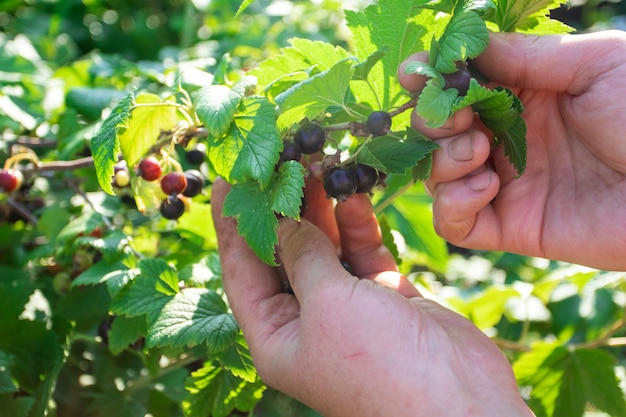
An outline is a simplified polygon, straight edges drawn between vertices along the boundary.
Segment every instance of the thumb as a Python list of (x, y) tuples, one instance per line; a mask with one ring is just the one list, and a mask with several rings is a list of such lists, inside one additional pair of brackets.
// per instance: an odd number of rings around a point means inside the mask
[(348, 278), (355, 279), (341, 264), (334, 245), (327, 236), (310, 222), (303, 220), (299, 223), (289, 219), (281, 219), (278, 232), (279, 242), (277, 253), (284, 268), (296, 297), (301, 302), (308, 296), (315, 294), (317, 290), (322, 290), (330, 284), (334, 285), (339, 282), (338, 278)]
[(566, 92), (570, 94), (577, 95), (585, 91), (596, 77), (603, 69), (600, 57), (606, 55), (614, 43), (605, 34), (563, 35), (549, 35), (539, 36), (516, 33), (491, 33), (488, 48), (473, 61), (477, 68), (492, 81), (510, 87), (559, 92)]

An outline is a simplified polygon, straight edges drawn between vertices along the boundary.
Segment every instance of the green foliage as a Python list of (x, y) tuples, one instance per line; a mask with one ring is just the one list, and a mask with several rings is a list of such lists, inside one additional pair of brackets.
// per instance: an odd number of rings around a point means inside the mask
[[(488, 30), (554, 33), (570, 29), (546, 16), (559, 1), (453, 1), (389, 0), (352, 2), (354, 10), (343, 10), (344, 2), (202, 1), (129, 2), (52, 0), (44, 2), (4, 1), (0, 6), (0, 160), (23, 171), (25, 187), (0, 199), (0, 411), (8, 416), (152, 416), (317, 415), (314, 411), (265, 387), (258, 377), (250, 353), (224, 296), (210, 201), (211, 181), (219, 174), (232, 184), (223, 213), (236, 219), (239, 232), (263, 261), (273, 266), (278, 216), (300, 219), (308, 160), (277, 163), (284, 143), (304, 121), (315, 121), (327, 129), (326, 154), (339, 153), (343, 163), (362, 162), (387, 174), (386, 187), (375, 189), (372, 198), (385, 241), (405, 273), (425, 293), (465, 315), (493, 338), (511, 360), (522, 391), (538, 416), (579, 416), (599, 410), (615, 417), (626, 414), (624, 399), (624, 275), (506, 254), (463, 250), (449, 246), (434, 233), (430, 198), (415, 182), (427, 179), (437, 145), (408, 126), (412, 97), (397, 84), (397, 67), (409, 54), (430, 49), (430, 63), (409, 65), (408, 70), (431, 78), (418, 100), (417, 111), (436, 127), (454, 112), (470, 106), (493, 132), (520, 175), (526, 163), (525, 130), (520, 101), (508, 90), (485, 88), (474, 80), (462, 98), (455, 89), (444, 90), (443, 75), (456, 69), (456, 62), (476, 57), (488, 45)], [(145, 156), (156, 156), (165, 172), (198, 169), (205, 180), (201, 194), (184, 198), (185, 212), (177, 221), (161, 218), (158, 209), (165, 197), (158, 184), (136, 177), (135, 164)], [(362, 127), (372, 109), (393, 113), (392, 132), (373, 138)], [(122, 161), (127, 164), (130, 187), (113, 187), (114, 167)], [(200, 163), (187, 157), (191, 149), (205, 150)], [(288, 17), (278, 12), (288, 6)]]

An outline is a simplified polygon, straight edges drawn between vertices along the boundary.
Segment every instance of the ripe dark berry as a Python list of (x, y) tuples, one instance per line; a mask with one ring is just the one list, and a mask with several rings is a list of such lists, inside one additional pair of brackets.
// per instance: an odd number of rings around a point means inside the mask
[(302, 154), (302, 150), (300, 146), (293, 140), (284, 140), (284, 148), (280, 155), (278, 164), (291, 160), (296, 161), (300, 161)]
[(23, 175), (21, 171), (16, 169), (2, 169), (0, 172), (0, 192), (9, 193), (18, 189), (21, 187), (23, 180)]
[(355, 193), (357, 187), (358, 179), (354, 170), (342, 167), (335, 167), (325, 173), (323, 183), (324, 188), (328, 196), (335, 198), (340, 201), (346, 201), (351, 195)]
[(137, 166), (136, 171), (137, 175), (147, 181), (154, 181), (158, 179), (162, 174), (162, 170), (158, 160), (154, 157), (148, 157), (141, 160)]
[(189, 150), (185, 152), (185, 158), (190, 164), (198, 166), (204, 162), (206, 157), (206, 147), (203, 143), (198, 143), (194, 148)]
[(176, 196), (171, 195), (164, 199), (161, 203), (160, 208), (160, 212), (163, 217), (167, 219), (175, 220), (179, 218), (184, 214), (185, 210), (185, 203), (181, 199)]
[(355, 172), (357, 179), (357, 184), (356, 193), (369, 193), (374, 187), (378, 183), (379, 175), (378, 171), (370, 166), (358, 163), (350, 168)]
[(463, 67), (457, 71), (452, 73), (447, 74), (443, 74), (445, 82), (444, 89), (454, 88), (458, 90), (459, 96), (465, 96), (469, 88), (470, 83), (471, 79), (471, 73), (467, 68)]
[(193, 197), (201, 193), (204, 185), (204, 178), (200, 172), (196, 170), (188, 170), (184, 172), (184, 176), (187, 182), (187, 185), (182, 194), (187, 197)]
[(174, 171), (167, 174), (161, 179), (160, 185), (163, 192), (167, 195), (176, 195), (184, 191), (187, 185), (187, 180), (183, 172)]
[(294, 140), (300, 147), (303, 154), (312, 154), (321, 151), (326, 141), (326, 136), (323, 127), (316, 123), (308, 122), (298, 128), (298, 129), (294, 135)]
[(373, 111), (368, 117), (366, 122), (368, 129), (372, 134), (374, 136), (381, 136), (386, 135), (389, 131), (391, 127), (392, 121), (390, 114), (384, 111)]

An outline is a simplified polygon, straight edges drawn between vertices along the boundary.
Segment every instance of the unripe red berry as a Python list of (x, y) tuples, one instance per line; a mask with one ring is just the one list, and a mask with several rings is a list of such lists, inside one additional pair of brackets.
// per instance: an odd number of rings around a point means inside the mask
[(23, 180), (23, 175), (21, 171), (16, 169), (2, 169), (0, 172), (0, 192), (9, 193), (18, 189), (21, 187)]
[(187, 180), (185, 176), (182, 172), (175, 171), (167, 174), (161, 179), (160, 185), (163, 192), (167, 195), (176, 195), (183, 192), (187, 185)]
[(136, 169), (137, 175), (147, 181), (154, 181), (158, 179), (162, 174), (162, 170), (158, 160), (154, 157), (146, 157), (140, 161)]

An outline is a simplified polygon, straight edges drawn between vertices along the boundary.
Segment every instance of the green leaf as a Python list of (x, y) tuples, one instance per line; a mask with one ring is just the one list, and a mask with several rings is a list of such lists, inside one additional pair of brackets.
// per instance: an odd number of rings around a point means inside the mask
[(403, 174), (408, 169), (414, 166), (427, 155), (439, 147), (436, 143), (428, 139), (415, 130), (409, 128), (405, 139), (396, 136), (392, 134), (375, 138), (363, 144), (356, 155), (356, 161), (372, 167), (387, 174)]
[(277, 178), (271, 183), (271, 206), (272, 210), (282, 215), (299, 220), (302, 200), (304, 196), (304, 168), (300, 163), (293, 161), (288, 161), (280, 165)]
[(113, 262), (125, 254), (125, 250), (128, 248), (130, 240), (128, 235), (123, 232), (118, 230), (115, 230), (101, 238), (95, 238), (87, 236), (76, 239), (75, 244), (76, 246), (83, 245), (88, 246), (97, 250), (102, 254), (102, 260), (105, 262)]
[(353, 80), (362, 80), (364, 81), (368, 79), (368, 76), (373, 67), (388, 53), (389, 49), (388, 47), (378, 50), (369, 55), (365, 60), (359, 63), (354, 66), (354, 71)]
[(149, 324), (154, 321), (165, 304), (171, 299), (178, 289), (176, 271), (163, 260), (147, 258), (139, 261), (139, 274), (127, 285), (115, 295), (111, 303), (110, 310), (115, 314), (131, 317), (147, 315)]
[(511, 288), (500, 288), (493, 286), (488, 288), (478, 296), (471, 300), (468, 307), (471, 320), (478, 327), (482, 329), (487, 329), (494, 326), (500, 321), (506, 310), (508, 300), (514, 297), (519, 297), (519, 293), (515, 290)]
[(347, 107), (347, 95), (349, 84), (354, 72), (354, 59), (346, 59), (339, 62), (329, 69), (295, 85), (276, 97), (276, 102), (280, 109), (281, 113), (276, 123), (280, 129), (286, 129), (306, 118), (314, 119), (331, 107), (338, 107), (343, 108)]
[(289, 41), (294, 51), (301, 56), (308, 65), (307, 66), (315, 66), (315, 69), (321, 72), (329, 69), (339, 62), (351, 56), (345, 49), (327, 42), (318, 41), (302, 38), (292, 38)]
[(208, 130), (212, 136), (218, 138), (227, 133), (232, 123), (240, 104), (246, 93), (246, 91), (256, 85), (256, 78), (251, 76), (246, 76), (237, 82), (232, 88), (222, 85), (213, 85), (205, 87), (198, 91), (195, 102), (195, 110), (197, 115), (200, 120)]
[(236, 339), (235, 343), (233, 343), (220, 355), (221, 361), (225, 369), (229, 370), (232, 374), (246, 381), (251, 383), (255, 382), (258, 378), (256, 370), (252, 361), (251, 355), (248, 348), (245, 340), (241, 334), (239, 334)]
[(416, 113), (425, 120), (427, 126), (436, 128), (441, 127), (452, 114), (452, 109), (458, 97), (458, 90), (454, 89), (443, 89), (443, 78), (433, 78), (428, 81), (420, 94), (416, 107)]
[(415, 51), (428, 50), (430, 37), (426, 28), (437, 27), (433, 11), (421, 8), (425, 1), (417, 0), (380, 0), (376, 3), (369, 6), (363, 11), (344, 10), (345, 17), (348, 27), (352, 33), (352, 39), (356, 56), (363, 61), (380, 50), (388, 50), (379, 63), (371, 68), (369, 80), (371, 88), (377, 98), (376, 102), (367, 102), (371, 106), (385, 109), (397, 105), (403, 98), (404, 92), (397, 82), (397, 70), (401, 62)]
[(147, 332), (147, 327), (146, 320), (142, 316), (134, 317), (116, 316), (112, 323), (108, 335), (108, 345), (110, 350), (113, 355), (117, 355), (140, 338), (146, 336)]
[(253, 0), (243, 0), (238, 9), (235, 15), (235, 18), (239, 17), (239, 16), (244, 10), (248, 8), (248, 6), (252, 4), (255, 1)]
[(206, 362), (202, 368), (192, 373), (184, 385), (189, 393), (183, 404), (184, 413), (186, 417), (201, 416), (225, 417), (231, 414), (234, 409), (242, 411), (250, 411), (260, 399), (265, 386), (258, 380), (251, 384), (237, 377), (222, 368), (216, 367), (212, 362)]
[(496, 141), (504, 143), (504, 148), (505, 154), (516, 170), (518, 175), (522, 175), (525, 170), (527, 159), (526, 125), (524, 120), (520, 115), (517, 119), (515, 124), (509, 130), (494, 133), (494, 137)]
[(191, 347), (206, 343), (211, 351), (221, 351), (234, 341), (238, 328), (233, 316), (228, 312), (228, 307), (220, 295), (213, 291), (202, 288), (185, 288), (165, 305), (154, 323), (149, 329), (146, 339), (146, 344), (149, 348), (162, 346), (183, 347)]
[(615, 358), (607, 352), (596, 349), (583, 349), (571, 350), (566, 347), (555, 344), (542, 343), (534, 346), (532, 351), (523, 354), (513, 365), (514, 371), (520, 385), (532, 387), (531, 397), (540, 403), (548, 416), (561, 417), (569, 417), (582, 416), (587, 404), (591, 404), (596, 408), (615, 416), (626, 415), (626, 403), (615, 373)]
[(17, 392), (18, 388), (14, 381), (9, 369), (12, 366), (13, 356), (6, 353), (0, 350), (0, 395), (3, 394)]
[[(399, 232), (409, 248), (421, 256), (422, 261), (435, 271), (445, 271), (448, 258), (446, 242), (436, 234), (433, 227), (432, 206), (432, 199), (425, 194), (422, 187), (413, 186), (398, 197), (393, 197), (393, 203), (382, 211), (386, 218), (391, 229)], [(407, 181), (410, 181), (410, 174), (402, 178), (390, 178), (387, 189), (381, 199), (382, 203), (395, 194), (398, 190), (407, 186)]]
[(31, 397), (27, 396), (22, 397), (14, 398), (13, 394), (0, 394), (0, 408), (7, 416), (16, 417), (29, 417), (32, 410), (35, 404), (35, 399)]
[(99, 130), (91, 140), (90, 145), (91, 152), (93, 156), (98, 181), (102, 189), (110, 195), (114, 195), (111, 179), (114, 174), (114, 166), (118, 160), (118, 155), (121, 150), (118, 136), (127, 128), (130, 119), (131, 109), (134, 104), (134, 98), (133, 93), (129, 94), (116, 105), (108, 116), (103, 122)]
[(485, 50), (489, 41), (489, 35), (485, 24), (478, 13), (457, 7), (454, 12), (441, 37), (438, 39), (436, 48), (431, 49), (431, 64), (439, 71), (443, 73), (451, 73), (457, 70), (456, 62), (465, 62), (468, 58), (475, 58)]
[(501, 88), (491, 89), (486, 88), (478, 84), (476, 80), (472, 79), (467, 94), (453, 106), (453, 112), (471, 105), (474, 111), (478, 113), (481, 119), (489, 129), (495, 132), (505, 131), (513, 127), (523, 111), (523, 107), (517, 98), (510, 90)]
[(223, 215), (236, 218), (238, 232), (262, 261), (273, 266), (277, 265), (274, 258), (275, 245), (278, 241), (276, 232), (278, 221), (272, 208), (271, 196), (259, 189), (259, 185), (255, 183), (235, 184), (228, 193), (224, 202)]
[(91, 120), (96, 120), (100, 119), (103, 110), (110, 106), (112, 102), (122, 100), (126, 94), (123, 92), (113, 88), (103, 87), (74, 87), (66, 94), (65, 102), (67, 106), (74, 109), (86, 117)]
[(108, 263), (104, 262), (97, 262), (80, 274), (72, 281), (71, 286), (72, 287), (95, 285), (101, 284), (113, 279), (121, 279), (121, 277), (128, 277), (132, 276), (132, 270), (130, 270), (121, 262)]
[(417, 165), (412, 169), (412, 174), (413, 182), (425, 181), (429, 178), (432, 170), (433, 156), (432, 152), (426, 156), (422, 160), (418, 161)]
[(146, 105), (146, 107), (142, 106), (133, 108), (126, 130), (122, 134), (118, 136), (122, 154), (129, 167), (133, 167), (159, 138), (162, 132), (166, 132), (172, 130), (176, 125), (178, 121), (176, 106), (169, 105), (158, 96), (154, 94), (146, 93), (137, 95), (134, 105)]
[(178, 277), (175, 269), (166, 263), (166, 262), (159, 259), (142, 259), (139, 264), (140, 275), (149, 277), (155, 284), (155, 290), (161, 293), (169, 296), (174, 295), (179, 292)]
[(526, 166), (527, 154), (526, 131), (526, 124), (522, 117), (523, 107), (519, 99), (510, 90), (500, 88), (488, 89), (478, 84), (477, 80), (472, 80), (467, 95), (460, 100), (453, 107), (453, 112), (470, 105), (477, 114), (486, 127), (492, 131), (497, 142), (504, 144), (506, 154), (519, 175), (523, 174)]
[(516, 31), (536, 34), (559, 33), (565, 33), (570, 32), (574, 29), (556, 20), (550, 19), (549, 14), (550, 10), (558, 8), (567, 1), (553, 0), (499, 0), (497, 3), (497, 9), (495, 15), (495, 21), (500, 31), (505, 32), (512, 32)]
[(217, 173), (231, 183), (248, 181), (253, 179), (259, 182), (264, 189), (268, 184), (274, 172), (275, 166), (278, 160), (282, 142), (276, 128), (276, 123), (274, 106), (266, 99), (261, 97), (247, 97), (241, 103), (242, 109), (235, 115), (234, 122), (225, 138), (209, 140), (209, 160)]
[(399, 255), (399, 251), (397, 246), (390, 226), (386, 216), (383, 214), (378, 217), (379, 224), (381, 231), (383, 243), (387, 248), (393, 256), (397, 264), (400, 265), (402, 264), (402, 260)]
[(428, 77), (433, 78), (441, 76), (441, 73), (434, 67), (428, 64), (423, 62), (415, 61), (416, 62), (411, 62), (406, 65), (405, 70), (405, 74), (416, 74), (423, 75)]

